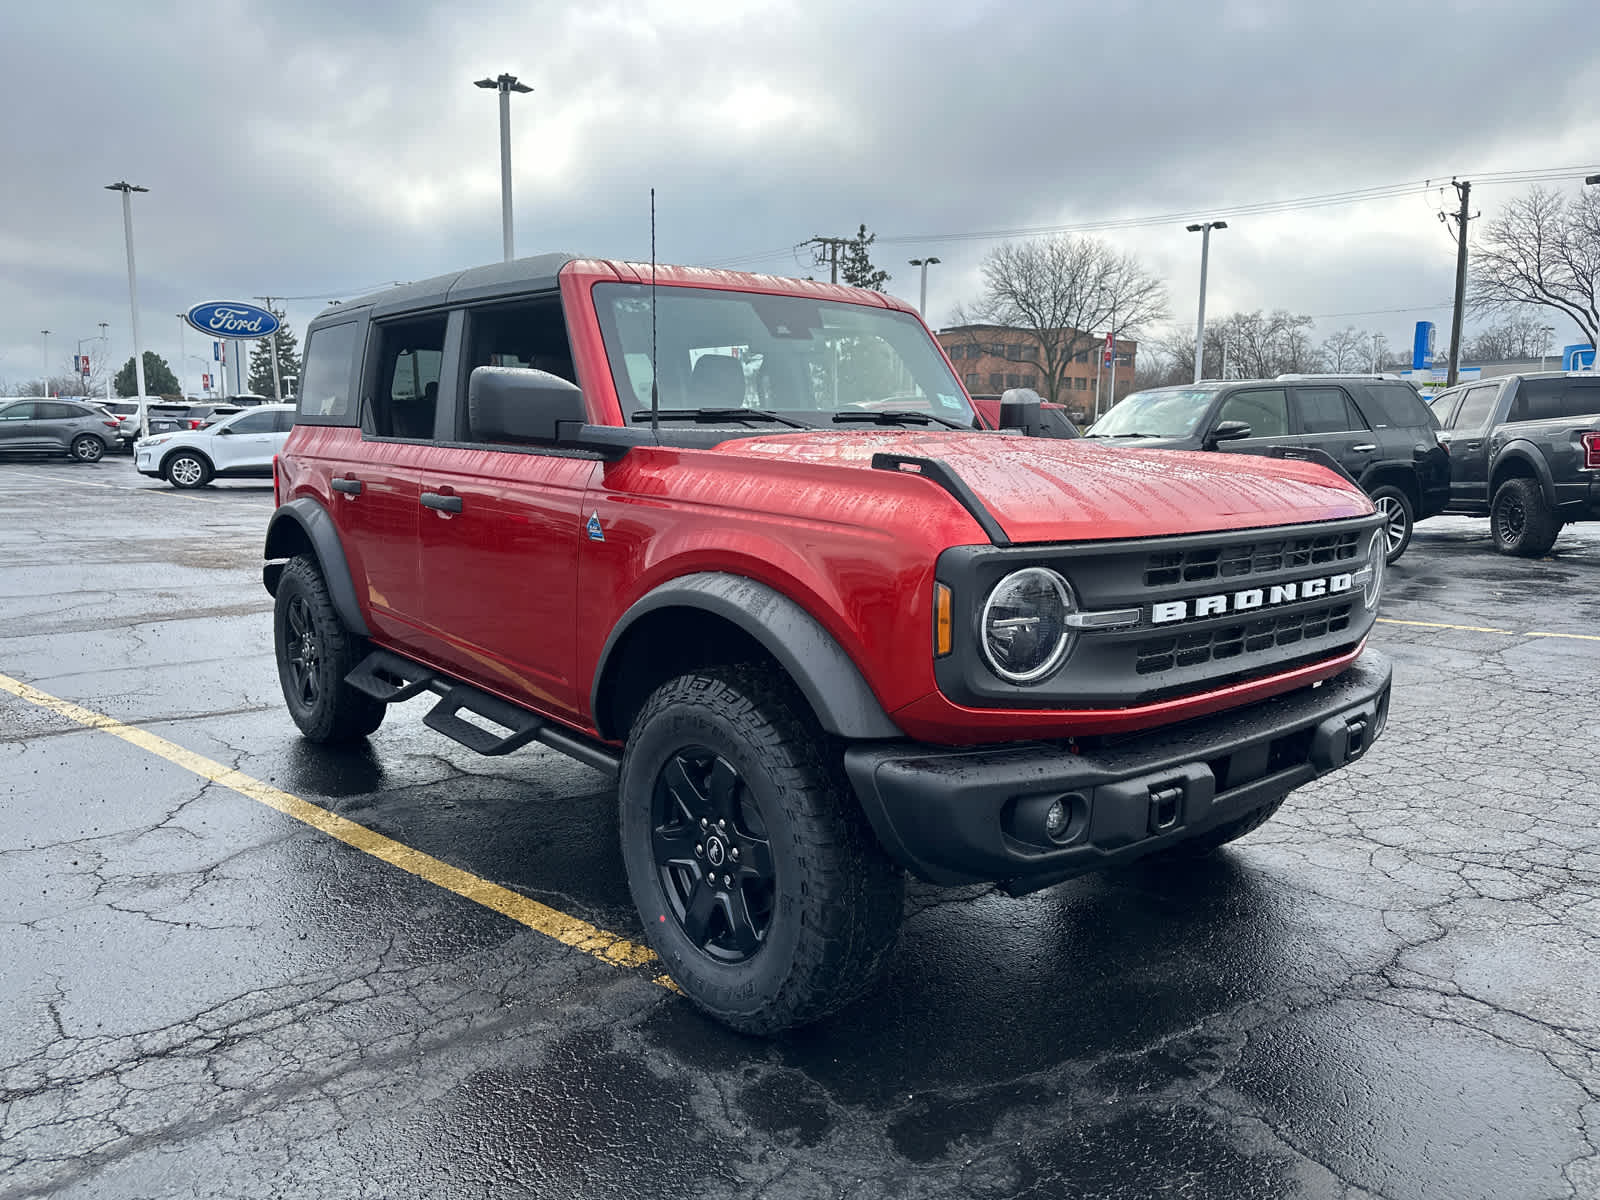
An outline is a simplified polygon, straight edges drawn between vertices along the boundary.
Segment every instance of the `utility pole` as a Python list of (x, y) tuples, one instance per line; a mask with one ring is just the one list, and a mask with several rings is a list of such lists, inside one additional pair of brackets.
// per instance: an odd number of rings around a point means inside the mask
[[(269, 347), (271, 359), (274, 391), (274, 403), (282, 403), (282, 391), (276, 339), (276, 328), (269, 336)], [(276, 317), (276, 312), (272, 307), (273, 298), (269, 296), (253, 297), (265, 303), (268, 310)], [(511, 253), (509, 215), (506, 226), (507, 248), (507, 256), (506, 261), (510, 261)]]
[(1471, 218), (1469, 211), (1470, 181), (1453, 181), (1452, 184), (1458, 193), (1460, 200), (1459, 211), (1452, 217), (1457, 223), (1458, 251), (1455, 284), (1451, 340), (1446, 387), (1453, 387), (1458, 381), (1468, 251), (1467, 246), (1468, 224)]
[(840, 248), (856, 240), (849, 238), (826, 237), (818, 235), (804, 243), (817, 247), (816, 264), (821, 265), (826, 262), (830, 267), (830, 282), (838, 284), (838, 264)]
[(139, 326), (137, 288), (131, 212), (131, 194), (148, 192), (146, 188), (121, 181), (115, 184), (106, 186), (106, 190), (121, 191), (124, 223), (129, 286), (131, 327), (137, 395), (140, 401), (140, 438), (149, 436), (148, 409), (143, 402), (146, 397), (146, 385)]

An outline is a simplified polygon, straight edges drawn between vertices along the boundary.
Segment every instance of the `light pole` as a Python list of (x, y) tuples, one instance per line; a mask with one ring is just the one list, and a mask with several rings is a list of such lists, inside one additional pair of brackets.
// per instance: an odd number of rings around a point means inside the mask
[(48, 349), (48, 338), (51, 331), (47, 329), (41, 331), (43, 338), (43, 372), (41, 388), (41, 396), (48, 398), (49, 394)]
[[(147, 188), (120, 181), (112, 185), (106, 185), (106, 190), (116, 190), (122, 192), (122, 199), (128, 272), (133, 350), (137, 394), (142, 400), (146, 395), (146, 384), (139, 329), (135, 262), (131, 208), (131, 194), (135, 192), (148, 192)], [(148, 413), (145, 404), (140, 404), (140, 438), (147, 437), (149, 433)]]
[(921, 268), (919, 313), (926, 321), (927, 270), (929, 266), (938, 264), (942, 261), (936, 256), (909, 260), (908, 265)]
[(1546, 370), (1546, 362), (1549, 351), (1550, 340), (1555, 330), (1553, 326), (1546, 325), (1541, 327), (1541, 331), (1544, 335), (1541, 345), (1541, 371)]
[[(186, 362), (188, 358), (186, 351), (186, 328), (187, 322), (185, 313), (176, 314), (180, 324), (180, 363)], [(185, 391), (180, 379), (180, 394)]]
[(1194, 377), (1193, 382), (1199, 383), (1203, 376), (1206, 285), (1207, 278), (1209, 243), (1211, 229), (1227, 229), (1226, 221), (1217, 220), (1187, 225), (1187, 232), (1202, 232), (1202, 253), (1200, 278)]
[(509, 97), (512, 92), (527, 93), (533, 90), (530, 86), (520, 83), (515, 75), (503, 73), (496, 78), (487, 78), (475, 81), (475, 86), (487, 89), (497, 89), (499, 94), (501, 172), (502, 176), (502, 205), (504, 260), (509, 262), (515, 257), (513, 229), (510, 137), (509, 126), (510, 120)]
[(103, 345), (102, 358), (102, 368), (105, 372), (105, 397), (106, 401), (111, 401), (112, 372), (109, 370), (110, 362), (109, 340), (107, 332), (108, 323), (102, 322), (97, 324), (101, 331), (100, 338)]
[(1380, 333), (1375, 333), (1373, 339), (1373, 375), (1382, 373), (1384, 365), (1384, 351), (1386, 344), (1386, 336)]

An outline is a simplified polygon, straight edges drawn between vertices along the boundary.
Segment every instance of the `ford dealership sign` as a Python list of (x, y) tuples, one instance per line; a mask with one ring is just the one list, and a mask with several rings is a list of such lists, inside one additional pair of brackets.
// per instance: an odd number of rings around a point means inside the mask
[(186, 320), (194, 328), (210, 336), (239, 339), (253, 339), (269, 336), (281, 327), (278, 318), (268, 310), (242, 303), (209, 302), (193, 306), (186, 314)]

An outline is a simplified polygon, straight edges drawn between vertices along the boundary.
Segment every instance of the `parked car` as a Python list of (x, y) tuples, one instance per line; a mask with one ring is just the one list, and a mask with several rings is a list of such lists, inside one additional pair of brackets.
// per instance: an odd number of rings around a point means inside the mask
[(274, 457), (279, 453), (296, 419), (293, 405), (270, 405), (242, 410), (208, 426), (155, 435), (138, 442), (135, 447), (135, 468), (143, 475), (166, 479), (175, 487), (187, 489), (205, 486), (215, 478), (272, 477)]
[[(1293, 789), (1366, 754), (1386, 727), (1391, 666), (1367, 646), (1386, 570), (1383, 522), (1356, 484), (1309, 463), (1103, 447), (978, 429), (967, 395), (915, 309), (888, 295), (812, 281), (548, 255), (416, 282), (324, 312), (308, 328), (298, 422), (278, 460), (262, 580), (274, 598), (274, 648), (287, 712), (309, 741), (346, 743), (375, 733), (390, 703), (435, 693), (425, 724), (480, 754), (503, 755), (535, 740), (615, 776), (622, 869), (660, 968), (703, 1010), (745, 1032), (769, 1032), (818, 1019), (868, 991), (892, 960), (907, 872), (942, 886), (999, 881), (1014, 895), (1136, 859), (1202, 856), (1260, 826)], [(1214, 876), (1172, 873), (1170, 887), (1205, 886)]]
[(1390, 563), (1401, 557), (1411, 540), (1414, 523), (1442, 512), (1449, 500), (1451, 462), (1437, 435), (1435, 419), (1415, 389), (1405, 381), (1377, 376), (1284, 376), (1271, 380), (1210, 381), (1145, 390), (1128, 395), (1085, 432), (1085, 437), (1114, 445), (1263, 454), (1293, 459), (1319, 451), (1366, 490), (1384, 517)]
[(203, 428), (215, 423), (223, 417), (242, 411), (242, 407), (234, 404), (204, 403), (189, 406), (182, 415), (182, 419), (190, 429)]
[[(1065, 439), (1078, 438), (1081, 434), (1065, 407), (1057, 403), (1040, 401), (1039, 426), (1035, 436)], [(1001, 394), (972, 394), (970, 400), (989, 428), (1000, 428)]]
[(65, 454), (81, 462), (96, 462), (117, 445), (118, 419), (98, 405), (60, 399), (0, 398), (0, 454)]
[(1434, 396), (1431, 408), (1441, 427), (1439, 439), (1449, 450), (1452, 475), (1448, 512), (1489, 517), (1494, 546), (1503, 553), (1535, 558), (1549, 552), (1565, 523), (1600, 518), (1600, 375), (1587, 371), (1516, 374), (1458, 386)]
[[(131, 397), (104, 403), (105, 407), (119, 418), (118, 437), (121, 450), (131, 451), (134, 444), (140, 437), (175, 431), (187, 427), (186, 416), (191, 406), (187, 401), (171, 401), (156, 397)], [(141, 435), (141, 414), (145, 418), (149, 428)]]

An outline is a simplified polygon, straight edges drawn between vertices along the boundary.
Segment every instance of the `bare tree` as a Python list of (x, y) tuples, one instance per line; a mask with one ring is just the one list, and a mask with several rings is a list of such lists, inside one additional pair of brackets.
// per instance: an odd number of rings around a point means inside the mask
[(1600, 193), (1588, 187), (1572, 200), (1560, 193), (1536, 187), (1525, 196), (1512, 200), (1488, 226), (1474, 248), (1470, 308), (1477, 313), (1511, 306), (1532, 305), (1557, 310), (1578, 325), (1594, 345), (1600, 341), (1600, 304), (1596, 303), (1600, 281)]
[(1343, 373), (1370, 370), (1373, 360), (1373, 347), (1371, 337), (1363, 330), (1358, 330), (1353, 326), (1348, 326), (1344, 329), (1335, 331), (1323, 340), (1321, 350), (1324, 363), (1330, 371)]
[(1506, 319), (1481, 329), (1466, 341), (1463, 353), (1464, 358), (1487, 362), (1537, 358), (1548, 351), (1547, 325), (1539, 315), (1523, 311), (1514, 313)]
[(1095, 330), (1110, 328), (1118, 337), (1135, 336), (1148, 324), (1167, 316), (1167, 287), (1132, 256), (1119, 253), (1097, 239), (1065, 236), (1056, 238), (1001, 244), (984, 261), (985, 292), (977, 303), (957, 310), (957, 323), (1001, 326), (1025, 331), (1037, 345), (1043, 397), (1060, 401), (1074, 356), (1095, 346)]

